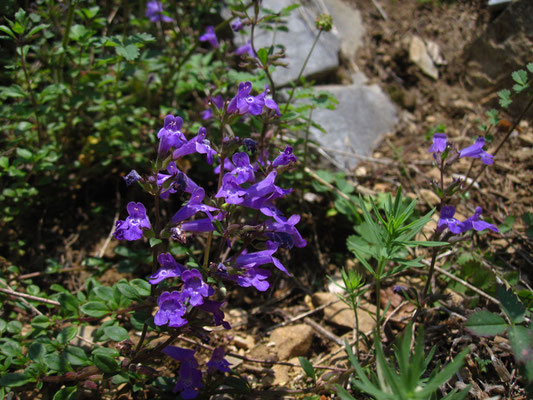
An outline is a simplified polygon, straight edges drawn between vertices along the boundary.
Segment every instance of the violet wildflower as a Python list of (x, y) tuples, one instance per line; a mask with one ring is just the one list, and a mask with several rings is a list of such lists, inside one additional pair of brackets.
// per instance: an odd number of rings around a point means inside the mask
[(177, 263), (173, 257), (170, 253), (161, 253), (158, 257), (158, 263), (162, 266), (155, 274), (151, 275), (148, 279), (150, 284), (157, 284), (165, 279), (173, 277), (177, 277), (181, 276), (184, 271), (186, 271), (186, 267), (181, 264)]
[(273, 257), (273, 254), (278, 250), (278, 245), (271, 241), (266, 241), (266, 249), (261, 251), (246, 254), (242, 254), (235, 259), (235, 266), (238, 267), (251, 266), (253, 267), (269, 263), (273, 263), (275, 267), (282, 271), (287, 275), (290, 275), (286, 269), (276, 257)]
[(231, 372), (229, 366), (231, 365), (228, 361), (224, 359), (225, 351), (223, 347), (218, 347), (213, 350), (212, 358), (206, 364), (210, 373), (214, 373), (217, 370), (221, 372)]
[(177, 167), (174, 161), (173, 161), (168, 164), (167, 169), (168, 174), (158, 173), (156, 183), (158, 186), (163, 187), (159, 196), (164, 199), (168, 199), (170, 194), (181, 191), (192, 194), (198, 187), (198, 185), (182, 172)]
[(237, 55), (241, 55), (248, 54), (251, 58), (255, 58), (256, 57), (252, 47), (250, 41), (249, 41), (243, 45), (238, 47), (235, 51), (234, 54)]
[[(222, 109), (224, 105), (224, 100), (222, 96), (220, 95), (215, 96), (217, 97), (212, 97), (210, 98), (210, 102), (214, 104), (218, 110)], [(203, 111), (201, 114), (202, 119), (206, 120), (212, 118), (214, 114), (212, 108), (210, 107)]]
[(213, 219), (211, 212), (213, 211), (217, 211), (218, 209), (214, 207), (208, 206), (202, 203), (205, 196), (205, 192), (203, 188), (199, 187), (193, 192), (188, 203), (175, 213), (172, 219), (172, 223), (176, 224), (188, 219), (194, 215), (198, 212), (202, 211), (211, 219)]
[(159, 308), (154, 317), (154, 323), (159, 326), (164, 325), (168, 323), (168, 327), (179, 327), (184, 326), (188, 321), (182, 317), (186, 314), (186, 308), (184, 304), (185, 299), (182, 293), (175, 291), (171, 292), (165, 291), (159, 296), (158, 303)]
[(254, 153), (256, 151), (257, 143), (256, 141), (250, 138), (245, 138), (243, 141), (243, 143), (251, 153)]
[(446, 150), (447, 142), (447, 138), (446, 134), (442, 133), (435, 133), (433, 137), (433, 142), (429, 150), (429, 152), (434, 153), (442, 153)]
[(165, 22), (171, 22), (174, 20), (163, 13), (163, 7), (161, 1), (149, 1), (147, 4), (146, 14), (145, 15), (149, 18), (151, 22), (158, 22), (160, 21)]
[(399, 294), (403, 294), (403, 293), (408, 291), (409, 290), (406, 286), (400, 285), (397, 285), (393, 286), (393, 292)]
[(215, 29), (214, 26), (207, 26), (204, 34), (200, 36), (199, 40), (202, 41), (208, 41), (214, 48), (218, 48), (219, 44), (215, 33)]
[(487, 165), (493, 165), (493, 156), (488, 153), (482, 149), (485, 143), (485, 139), (479, 136), (474, 144), (460, 151), (459, 158), (468, 157), (476, 158), (480, 158), (483, 163)]
[(239, 153), (235, 153), (232, 158), (233, 163), (235, 166), (235, 168), (231, 170), (231, 174), (235, 177), (235, 181), (238, 185), (247, 182), (255, 182), (254, 170), (250, 163), (250, 160), (248, 154), (244, 152)]
[(263, 93), (264, 105), (268, 108), (275, 111), (275, 112), (278, 117), (282, 115), (281, 114), (278, 106), (276, 102), (272, 99), (266, 98), (266, 96), (270, 91), (270, 90), (267, 84), (265, 84), (265, 89)]
[(131, 241), (140, 239), (143, 235), (142, 228), (151, 229), (151, 225), (146, 213), (146, 209), (142, 203), (129, 202), (127, 206), (128, 216), (124, 222), (120, 220), (116, 222), (116, 228), (114, 234), (115, 238), (119, 240), (125, 239)]
[(231, 24), (231, 27), (234, 32), (238, 32), (238, 31), (242, 30), (243, 26), (243, 24), (240, 18), (236, 18)]
[(208, 285), (203, 281), (201, 273), (197, 270), (187, 270), (183, 272), (181, 277), (184, 283), (183, 295), (189, 298), (189, 303), (193, 306), (197, 306), (203, 304), (204, 297), (209, 297), (214, 294), (214, 290)]
[(174, 160), (179, 158), (196, 152), (202, 154), (206, 154), (208, 164), (212, 164), (213, 160), (213, 156), (217, 154), (215, 150), (212, 149), (210, 143), (206, 138), (207, 131), (205, 127), (200, 127), (197, 136), (191, 139), (178, 148), (174, 151), (172, 157)]
[(500, 231), (492, 224), (486, 222), (480, 219), (482, 212), (482, 207), (476, 207), (474, 215), (470, 217), (463, 222), (463, 232), (473, 229), (477, 231), (481, 231), (485, 229), (489, 229), (496, 233)]
[(247, 265), (240, 268), (237, 274), (232, 276), (232, 280), (234, 280), (239, 286), (244, 287), (248, 287), (252, 286), (261, 291), (265, 291), (271, 286), (267, 280), (271, 273), (270, 271), (252, 266)]
[(443, 206), (440, 213), (440, 217), (438, 222), (437, 229), (438, 231), (442, 231), (447, 227), (452, 233), (457, 234), (463, 232), (463, 225), (460, 221), (453, 217), (455, 213), (455, 208), (452, 206)]
[(217, 326), (222, 325), (226, 329), (231, 329), (230, 324), (226, 321), (224, 321), (225, 315), (221, 308), (224, 303), (206, 299), (205, 298), (203, 304), (199, 306), (199, 308), (213, 315), (214, 325)]
[(202, 373), (198, 369), (198, 364), (194, 356), (195, 351), (174, 346), (168, 346), (162, 350), (163, 353), (175, 359), (181, 363), (179, 371), (179, 377), (173, 390), (173, 392), (180, 392), (181, 397), (184, 399), (193, 399), (197, 397), (199, 389), (203, 387), (202, 380)]
[(136, 170), (132, 169), (124, 178), (125, 181), (127, 186), (129, 186), (135, 182), (141, 180), (141, 176), (138, 174)]
[(239, 83), (238, 93), (230, 102), (227, 109), (227, 113), (237, 113), (240, 115), (244, 115), (248, 113), (252, 115), (260, 115), (262, 112), (264, 104), (265, 106), (264, 95), (262, 94), (255, 97), (250, 95), (251, 90), (252, 86), (251, 82), (248, 81)]
[(292, 248), (294, 244), (297, 248), (305, 247), (307, 244), (295, 226), (300, 220), (300, 215), (292, 215), (287, 221), (282, 218), (277, 221), (267, 221), (265, 224), (267, 230), (272, 232), (266, 234), (268, 237), (282, 247)]
[(296, 162), (297, 161), (297, 157), (293, 154), (293, 149), (291, 146), (287, 146), (283, 152), (272, 162), (272, 166), (275, 168), (279, 166), (283, 166), (287, 165), (292, 162)]
[(183, 119), (178, 116), (167, 115), (164, 120), (164, 127), (159, 131), (157, 136), (160, 140), (158, 154), (164, 156), (172, 147), (176, 148), (180, 147), (187, 141), (184, 135), (180, 130), (183, 123)]

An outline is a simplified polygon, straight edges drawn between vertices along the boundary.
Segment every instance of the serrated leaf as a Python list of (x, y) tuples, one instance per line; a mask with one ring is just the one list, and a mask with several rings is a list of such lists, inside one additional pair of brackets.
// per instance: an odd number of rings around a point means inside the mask
[(116, 286), (122, 295), (129, 299), (136, 300), (140, 298), (139, 294), (135, 288), (131, 286), (127, 283), (117, 283)]
[(516, 324), (523, 322), (525, 314), (526, 309), (522, 303), (518, 299), (516, 295), (510, 289), (506, 289), (503, 285), (498, 285), (496, 292), (497, 296), (496, 297), (500, 300), (501, 306), (504, 311), (511, 321)]
[(122, 327), (116, 326), (109, 326), (104, 328), (104, 333), (112, 340), (118, 342), (120, 342), (129, 338), (129, 335), (127, 330)]
[(80, 309), (83, 313), (92, 317), (101, 317), (107, 314), (109, 311), (107, 307), (104, 303), (96, 301), (91, 301), (81, 306)]
[(127, 60), (130, 61), (134, 60), (138, 57), (140, 53), (139, 49), (136, 45), (132, 44), (124, 46), (120, 45), (114, 48), (117, 54), (118, 55), (123, 57)]
[(258, 57), (262, 64), (265, 66), (268, 60), (268, 50), (265, 48), (260, 48), (257, 52)]
[(116, 372), (119, 368), (119, 366), (115, 359), (107, 355), (102, 354), (98, 354), (94, 356), (94, 363), (99, 369), (105, 373), (111, 373)]
[(20, 373), (7, 373), (0, 378), (0, 386), (7, 387), (19, 387), (24, 385), (29, 382), (30, 382), (30, 378), (26, 377), (24, 374)]
[(528, 63), (527, 66), (528, 71), (531, 73), (533, 73), (533, 63)]
[(151, 293), (151, 289), (152, 285), (148, 282), (142, 279), (136, 278), (137, 279), (133, 279), (130, 283), (130, 286), (134, 287), (137, 291), (139, 295), (145, 297), (150, 295)]
[(495, 314), (485, 310), (472, 313), (465, 324), (466, 329), (479, 336), (494, 336), (503, 333), (508, 326), (503, 318)]
[(519, 70), (518, 71), (514, 71), (511, 75), (513, 80), (521, 86), (525, 86), (526, 85), (528, 80), (527, 73), (527, 72), (523, 70)]
[(313, 365), (305, 357), (299, 356), (301, 357), (298, 357), (300, 364), (307, 375), (315, 381), (316, 379), (316, 374)]
[(57, 339), (60, 343), (65, 344), (66, 344), (76, 337), (76, 336), (78, 332), (78, 327), (73, 325), (65, 328), (57, 335)]
[(71, 365), (80, 366), (86, 366), (89, 362), (89, 358), (85, 352), (81, 347), (75, 346), (68, 346), (65, 352), (66, 359)]

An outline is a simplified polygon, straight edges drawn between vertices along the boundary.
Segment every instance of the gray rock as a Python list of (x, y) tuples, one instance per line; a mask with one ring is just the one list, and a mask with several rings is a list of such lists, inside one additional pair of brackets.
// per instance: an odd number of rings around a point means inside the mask
[[(259, 29), (254, 39), (257, 48), (271, 46), (275, 34), (275, 44), (285, 45), (287, 58), (281, 61), (288, 63), (288, 68), (278, 66), (273, 74), (273, 78), (277, 86), (282, 87), (295, 80), (299, 73), (318, 33), (314, 22), (317, 14), (312, 7), (300, 7), (293, 11), (287, 21), (288, 32), (278, 31), (274, 32)], [(339, 67), (339, 58), (340, 40), (330, 32), (323, 32), (308, 62), (304, 73), (305, 77), (315, 77), (333, 72)], [(294, 0), (264, 0), (262, 6), (277, 12), (295, 2)]]
[[(465, 49), (463, 56), (465, 68), (463, 72), (466, 78), (465, 82), (470, 92), (472, 100), (485, 102), (489, 96), (492, 100), (487, 106), (497, 106), (497, 99), (496, 92), (505, 88), (510, 89), (513, 84), (511, 77), (512, 72), (519, 69), (525, 69), (526, 64), (531, 61), (533, 45), (533, 0), (518, 0), (510, 3), (500, 15), (488, 25), (487, 29)], [(517, 115), (525, 106), (525, 101), (519, 98), (511, 105), (511, 113)], [(530, 110), (529, 117), (533, 119), (533, 110)]]
[(410, 61), (414, 63), (428, 76), (436, 80), (438, 79), (439, 75), (437, 68), (435, 66), (426, 46), (425, 42), (419, 37), (415, 35), (411, 39), (409, 50), (409, 57)]
[[(325, 134), (316, 129), (311, 129), (311, 137), (320, 144), (323, 150), (331, 156), (337, 163), (339, 167), (354, 169), (358, 160), (352, 153), (364, 156), (370, 155), (375, 147), (384, 135), (392, 131), (397, 121), (397, 112), (395, 107), (388, 97), (384, 94), (378, 85), (363, 85), (359, 83), (345, 86), (341, 85), (320, 86), (315, 89), (329, 91), (337, 97), (339, 103), (335, 110), (317, 109), (313, 111), (313, 120), (322, 126), (329, 133)], [(356, 77), (355, 81), (365, 81)]]

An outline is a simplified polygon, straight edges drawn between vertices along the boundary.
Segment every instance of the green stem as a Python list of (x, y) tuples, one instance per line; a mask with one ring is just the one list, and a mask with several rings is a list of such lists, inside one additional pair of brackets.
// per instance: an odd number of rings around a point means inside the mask
[(310, 130), (310, 126), (312, 119), (313, 108), (311, 107), (309, 111), (309, 118), (307, 122), (305, 134), (304, 151), (303, 167), (305, 169), (307, 165), (308, 151), (308, 146)]
[(78, 0), (72, 0), (68, 2), (68, 8), (66, 25), (65, 30), (63, 33), (62, 48), (62, 53), (60, 56), (58, 64), (58, 76), (60, 79), (60, 81), (63, 81), (63, 76), (62, 71), (65, 55), (67, 51), (67, 47), (69, 40), (70, 32), (73, 20), (76, 7)]

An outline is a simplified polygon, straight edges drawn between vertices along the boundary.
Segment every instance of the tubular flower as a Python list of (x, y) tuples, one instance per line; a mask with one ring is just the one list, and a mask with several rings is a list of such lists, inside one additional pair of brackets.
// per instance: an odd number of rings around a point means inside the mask
[(133, 241), (142, 238), (143, 234), (142, 228), (151, 229), (151, 225), (146, 213), (146, 209), (142, 203), (129, 202), (127, 206), (127, 210), (130, 216), (124, 221), (120, 220), (116, 222), (116, 228), (114, 234), (115, 238), (119, 240), (125, 240)]

